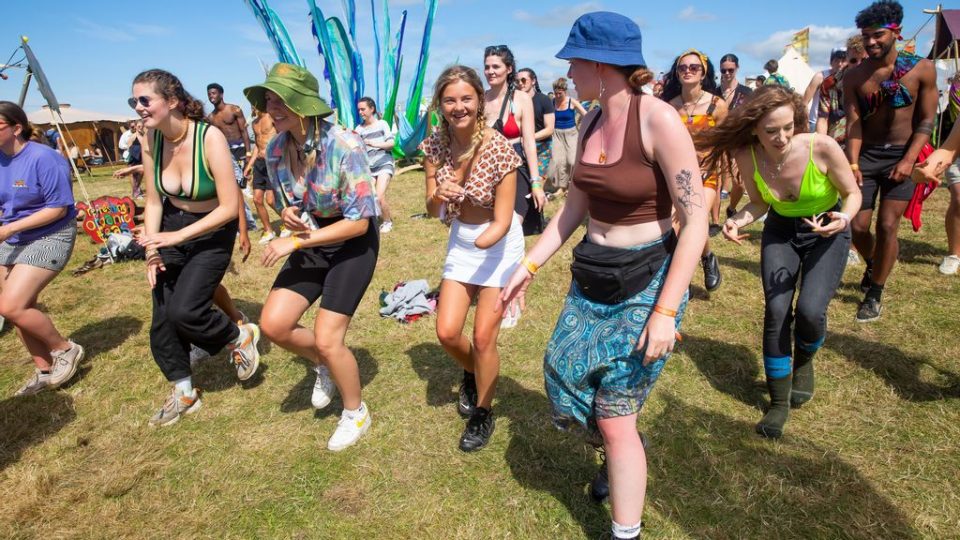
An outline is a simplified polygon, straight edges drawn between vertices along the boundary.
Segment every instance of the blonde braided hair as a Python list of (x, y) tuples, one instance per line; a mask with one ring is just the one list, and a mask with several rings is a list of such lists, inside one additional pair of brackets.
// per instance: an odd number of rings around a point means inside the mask
[(451, 84), (459, 81), (463, 81), (472, 86), (477, 95), (478, 107), (474, 133), (471, 138), (471, 146), (458, 158), (458, 164), (471, 160), (481, 148), (486, 128), (484, 110), (483, 89), (480, 77), (474, 69), (461, 65), (455, 65), (447, 68), (442, 72), (435, 84), (431, 108), (438, 113), (440, 120), (439, 133), (440, 141), (445, 151), (449, 153), (451, 140), (450, 127), (446, 119), (440, 111), (440, 102), (444, 90)]

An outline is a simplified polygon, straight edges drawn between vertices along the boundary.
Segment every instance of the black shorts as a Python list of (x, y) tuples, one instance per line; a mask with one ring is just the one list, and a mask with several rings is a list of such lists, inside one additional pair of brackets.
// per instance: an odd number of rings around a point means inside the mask
[(254, 162), (252, 170), (253, 172), (253, 180), (252, 184), (254, 190), (262, 190), (266, 191), (272, 189), (269, 182), (266, 160), (263, 158), (257, 158)]
[[(352, 317), (358, 306), (372, 278), (376, 265), (379, 248), (378, 230), (372, 219), (365, 234), (335, 245), (304, 248), (291, 254), (277, 276), (272, 287), (290, 290), (304, 297), (311, 305), (320, 297), (320, 308)], [(321, 220), (319, 225), (323, 227), (340, 219)]]
[(860, 150), (859, 165), (863, 180), (861, 210), (875, 210), (878, 191), (881, 200), (910, 201), (913, 195), (915, 187), (914, 183), (909, 179), (899, 182), (890, 179), (889, 174), (906, 153), (906, 147), (901, 145), (865, 146)]

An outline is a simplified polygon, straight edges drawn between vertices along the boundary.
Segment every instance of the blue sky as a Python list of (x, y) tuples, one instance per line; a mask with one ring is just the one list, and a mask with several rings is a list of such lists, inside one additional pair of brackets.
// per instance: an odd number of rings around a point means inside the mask
[[(264, 79), (258, 58), (269, 64), (276, 58), (252, 14), (242, 0), (167, 0), (161, 3), (94, 0), (55, 0), (46, 2), (12, 2), (5, 6), (0, 21), (0, 63), (16, 49), (21, 34), (27, 35), (59, 100), (81, 108), (120, 114), (131, 113), (126, 104), (132, 78), (143, 69), (158, 67), (177, 73), (189, 91), (204, 101), (206, 84), (216, 81), (225, 87), (227, 101), (247, 107), (241, 89)], [(655, 72), (668, 69), (674, 56), (688, 47), (698, 47), (715, 60), (729, 51), (741, 57), (741, 77), (759, 74), (766, 59), (779, 58), (793, 31), (811, 26), (811, 65), (823, 68), (832, 47), (839, 46), (855, 31), (853, 18), (869, 1), (827, 0), (767, 3), (777, 7), (760, 9), (760, 2), (661, 2), (614, 0), (580, 2), (572, 1), (441, 0), (433, 35), (428, 75), (428, 87), (443, 67), (456, 61), (480, 68), (484, 45), (509, 44), (521, 66), (535, 68), (544, 87), (566, 72), (566, 63), (552, 58), (565, 41), (572, 21), (583, 12), (601, 10), (617, 11), (637, 20), (643, 33), (645, 58)], [(322, 64), (310, 33), (305, 0), (273, 0), (269, 4), (280, 14), (309, 68), (319, 75)], [(392, 17), (397, 21), (401, 10), (408, 10), (404, 71), (400, 95), (404, 100), (419, 49), (425, 11), (421, 0), (390, 0)], [(373, 65), (373, 42), (369, 0), (358, 0), (358, 39), (368, 67)], [(923, 3), (905, 0), (905, 34), (912, 35), (929, 17), (922, 13)], [(24, 71), (11, 68), (6, 81), (0, 81), (0, 99), (17, 101)], [(341, 0), (317, 0), (327, 16), (343, 17)], [(918, 52), (927, 53), (933, 30), (933, 21), (920, 33)], [(39, 108), (44, 102), (33, 85), (25, 106), (28, 111)], [(368, 68), (367, 89), (373, 94), (373, 80)], [(323, 82), (321, 92), (326, 97), (328, 90)]]

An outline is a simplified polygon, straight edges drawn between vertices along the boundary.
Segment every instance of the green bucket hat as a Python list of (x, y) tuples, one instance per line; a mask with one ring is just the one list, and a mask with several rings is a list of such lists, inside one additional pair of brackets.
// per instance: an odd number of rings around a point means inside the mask
[(265, 91), (269, 90), (277, 94), (287, 106), (295, 113), (301, 116), (308, 117), (318, 116), (323, 117), (329, 116), (333, 111), (323, 99), (319, 97), (319, 85), (317, 79), (306, 69), (289, 63), (275, 63), (271, 69), (264, 83), (245, 88), (243, 92), (246, 97), (254, 107), (261, 111), (266, 111)]

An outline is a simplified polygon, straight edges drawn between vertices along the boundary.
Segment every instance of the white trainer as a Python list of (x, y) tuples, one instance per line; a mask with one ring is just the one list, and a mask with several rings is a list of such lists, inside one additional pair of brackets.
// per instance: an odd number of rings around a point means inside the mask
[(940, 274), (949, 275), (953, 275), (957, 273), (960, 268), (960, 256), (954, 255), (949, 255), (944, 257), (939, 267)]
[(316, 374), (316, 378), (311, 398), (311, 402), (314, 408), (319, 410), (328, 406), (332, 400), (337, 391), (336, 385), (330, 376), (329, 370), (326, 366), (320, 365), (313, 368)]
[(354, 416), (350, 415), (345, 409), (342, 413), (337, 428), (327, 443), (329, 451), (341, 451), (356, 443), (362, 435), (368, 431), (372, 420), (368, 407), (362, 401), (360, 409), (360, 413)]
[(268, 232), (264, 232), (258, 242), (261, 246), (267, 244), (271, 241), (277, 237), (272, 230)]
[(393, 230), (393, 226), (392, 221), (384, 221), (380, 226), (379, 231), (382, 233), (388, 233), (392, 231)]

